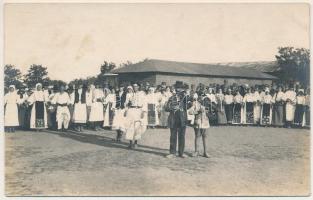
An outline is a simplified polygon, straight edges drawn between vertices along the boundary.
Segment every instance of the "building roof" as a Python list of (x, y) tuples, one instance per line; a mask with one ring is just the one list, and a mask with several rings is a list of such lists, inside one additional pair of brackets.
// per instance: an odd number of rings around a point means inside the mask
[(243, 78), (266, 79), (277, 79), (276, 77), (262, 72), (255, 69), (241, 67), (237, 67), (226, 65), (220, 63), (216, 64), (209, 64), (191, 63), (171, 61), (152, 59), (145, 59), (147, 60), (113, 70), (112, 73), (122, 74), (129, 73), (137, 73), (152, 72), (165, 73), (176, 74), (191, 75), (208, 76), (231, 77)]
[(280, 68), (277, 62), (278, 61), (260, 61), (256, 62), (234, 62), (220, 63), (216, 63), (214, 64), (220, 65), (224, 65), (234, 67), (239, 67), (253, 69), (263, 72), (267, 73), (271, 73), (276, 72), (280, 70)]

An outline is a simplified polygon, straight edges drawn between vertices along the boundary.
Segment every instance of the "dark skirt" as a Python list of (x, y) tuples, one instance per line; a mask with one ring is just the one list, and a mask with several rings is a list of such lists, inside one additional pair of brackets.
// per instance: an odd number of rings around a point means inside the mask
[(284, 124), (284, 105), (282, 104), (274, 104), (273, 111), (272, 124), (276, 126), (283, 126)]
[(295, 116), (294, 123), (297, 125), (302, 125), (304, 113), (305, 111), (305, 106), (303, 105), (298, 104), (296, 105)]
[(226, 104), (225, 107), (226, 118), (228, 123), (231, 123), (233, 118), (233, 104)]
[(23, 105), (22, 105), (18, 107), (18, 115), (20, 128), (25, 129), (26, 124), (24, 123), (26, 122), (25, 119), (26, 114), (27, 110), (27, 107)]
[(236, 103), (238, 104), (234, 104), (233, 113), (233, 124), (240, 124), (241, 122), (241, 107), (242, 107), (240, 103)]
[(263, 104), (262, 115), (262, 117), (261, 121), (262, 119), (262, 124), (267, 125), (271, 124), (270, 123), (270, 104)]
[(252, 102), (247, 102), (246, 105), (246, 109), (245, 107), (246, 111), (246, 123), (249, 124), (253, 124), (254, 122), (254, 106)]
[(305, 117), (306, 123), (305, 124), (306, 126), (310, 126), (310, 107), (308, 106), (306, 106), (305, 113)]
[(167, 127), (168, 125), (168, 120), (169, 112), (166, 112), (164, 108), (162, 108), (160, 113), (159, 120), (159, 125), (163, 127)]
[(155, 125), (156, 123), (156, 116), (155, 111), (156, 113), (156, 108), (155, 104), (148, 104), (148, 125)]
[(35, 104), (35, 109), (36, 113), (35, 114), (36, 118), (35, 125), (36, 123), (36, 128), (45, 128), (44, 113), (45, 112), (44, 105), (45, 107), (44, 102), (38, 101), (36, 101)]
[(218, 124), (227, 124), (227, 121), (225, 111), (222, 107), (221, 109), (221, 105), (218, 105), (217, 114), (217, 118)]

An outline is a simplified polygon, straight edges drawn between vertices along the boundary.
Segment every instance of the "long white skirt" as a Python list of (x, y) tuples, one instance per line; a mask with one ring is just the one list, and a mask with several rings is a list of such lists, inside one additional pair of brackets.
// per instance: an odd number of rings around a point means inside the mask
[(19, 126), (18, 109), (18, 107), (16, 103), (8, 103), (7, 105), (6, 103), (5, 111), (4, 122), (5, 126)]
[(91, 107), (91, 110), (89, 120), (91, 122), (96, 122), (103, 121), (104, 117), (103, 108), (103, 104), (100, 102), (94, 102)]
[(142, 111), (141, 109), (134, 108), (130, 108), (125, 112), (127, 112), (126, 117), (126, 125), (125, 123), (126, 130), (125, 139), (130, 140), (137, 140), (141, 139), (142, 134), (146, 131), (147, 127), (147, 118), (145, 115), (142, 119), (141, 117)]
[(125, 125), (127, 121), (127, 119), (124, 115), (125, 111), (124, 109), (116, 109), (114, 112), (114, 116), (112, 126), (112, 130), (119, 130), (124, 132), (126, 131), (125, 129)]
[(292, 103), (287, 103), (286, 106), (286, 121), (292, 121), (294, 120), (295, 112), (295, 105), (290, 104)]
[(80, 123), (82, 124), (87, 122), (87, 108), (86, 104), (79, 103), (75, 103), (74, 107), (73, 120), (74, 123)]
[(256, 123), (260, 121), (261, 115), (261, 105), (254, 105), (254, 123)]

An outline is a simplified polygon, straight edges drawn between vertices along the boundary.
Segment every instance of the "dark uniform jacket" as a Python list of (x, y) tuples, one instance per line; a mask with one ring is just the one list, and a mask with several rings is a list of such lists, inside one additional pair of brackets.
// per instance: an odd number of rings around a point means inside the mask
[(176, 94), (169, 98), (169, 99), (166, 105), (165, 110), (166, 112), (170, 112), (168, 119), (168, 127), (171, 128), (175, 128), (186, 127), (187, 123), (187, 109), (191, 106), (189, 105), (190, 97), (188, 96), (184, 96), (179, 99), (177, 95)]

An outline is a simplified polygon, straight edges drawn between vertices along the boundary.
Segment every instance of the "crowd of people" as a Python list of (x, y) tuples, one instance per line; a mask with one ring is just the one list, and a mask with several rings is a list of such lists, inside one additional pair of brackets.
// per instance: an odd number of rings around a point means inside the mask
[(89, 129), (100, 131), (104, 129), (117, 130), (116, 141), (120, 142), (123, 136), (129, 141), (129, 148), (137, 148), (138, 142), (147, 128), (170, 128), (170, 154), (166, 157), (170, 158), (176, 155), (178, 142), (178, 156), (184, 157), (185, 134), (186, 126), (193, 126), (195, 133), (195, 151), (193, 156), (199, 156), (199, 144), (202, 137), (204, 149), (203, 157), (209, 157), (206, 151), (206, 131), (210, 126), (227, 125), (243, 125), (285, 127), (310, 127), (310, 88), (305, 89), (299, 85), (276, 85), (272, 86), (266, 85), (224, 85), (212, 84), (208, 86), (200, 84), (196, 87), (193, 85), (189, 86), (178, 81), (171, 87), (164, 82), (157, 86), (153, 86), (148, 83), (140, 84), (135, 83), (130, 85), (115, 88), (97, 83), (93, 84), (79, 84), (71, 86), (64, 85), (43, 87), (42, 83), (37, 83), (34, 89), (28, 88), (17, 90), (14, 85), (9, 86), (9, 91), (4, 98), (5, 111), (4, 113), (5, 131), (14, 132), (16, 128), (39, 131), (43, 129), (57, 130), (66, 132), (69, 128), (79, 132)]

